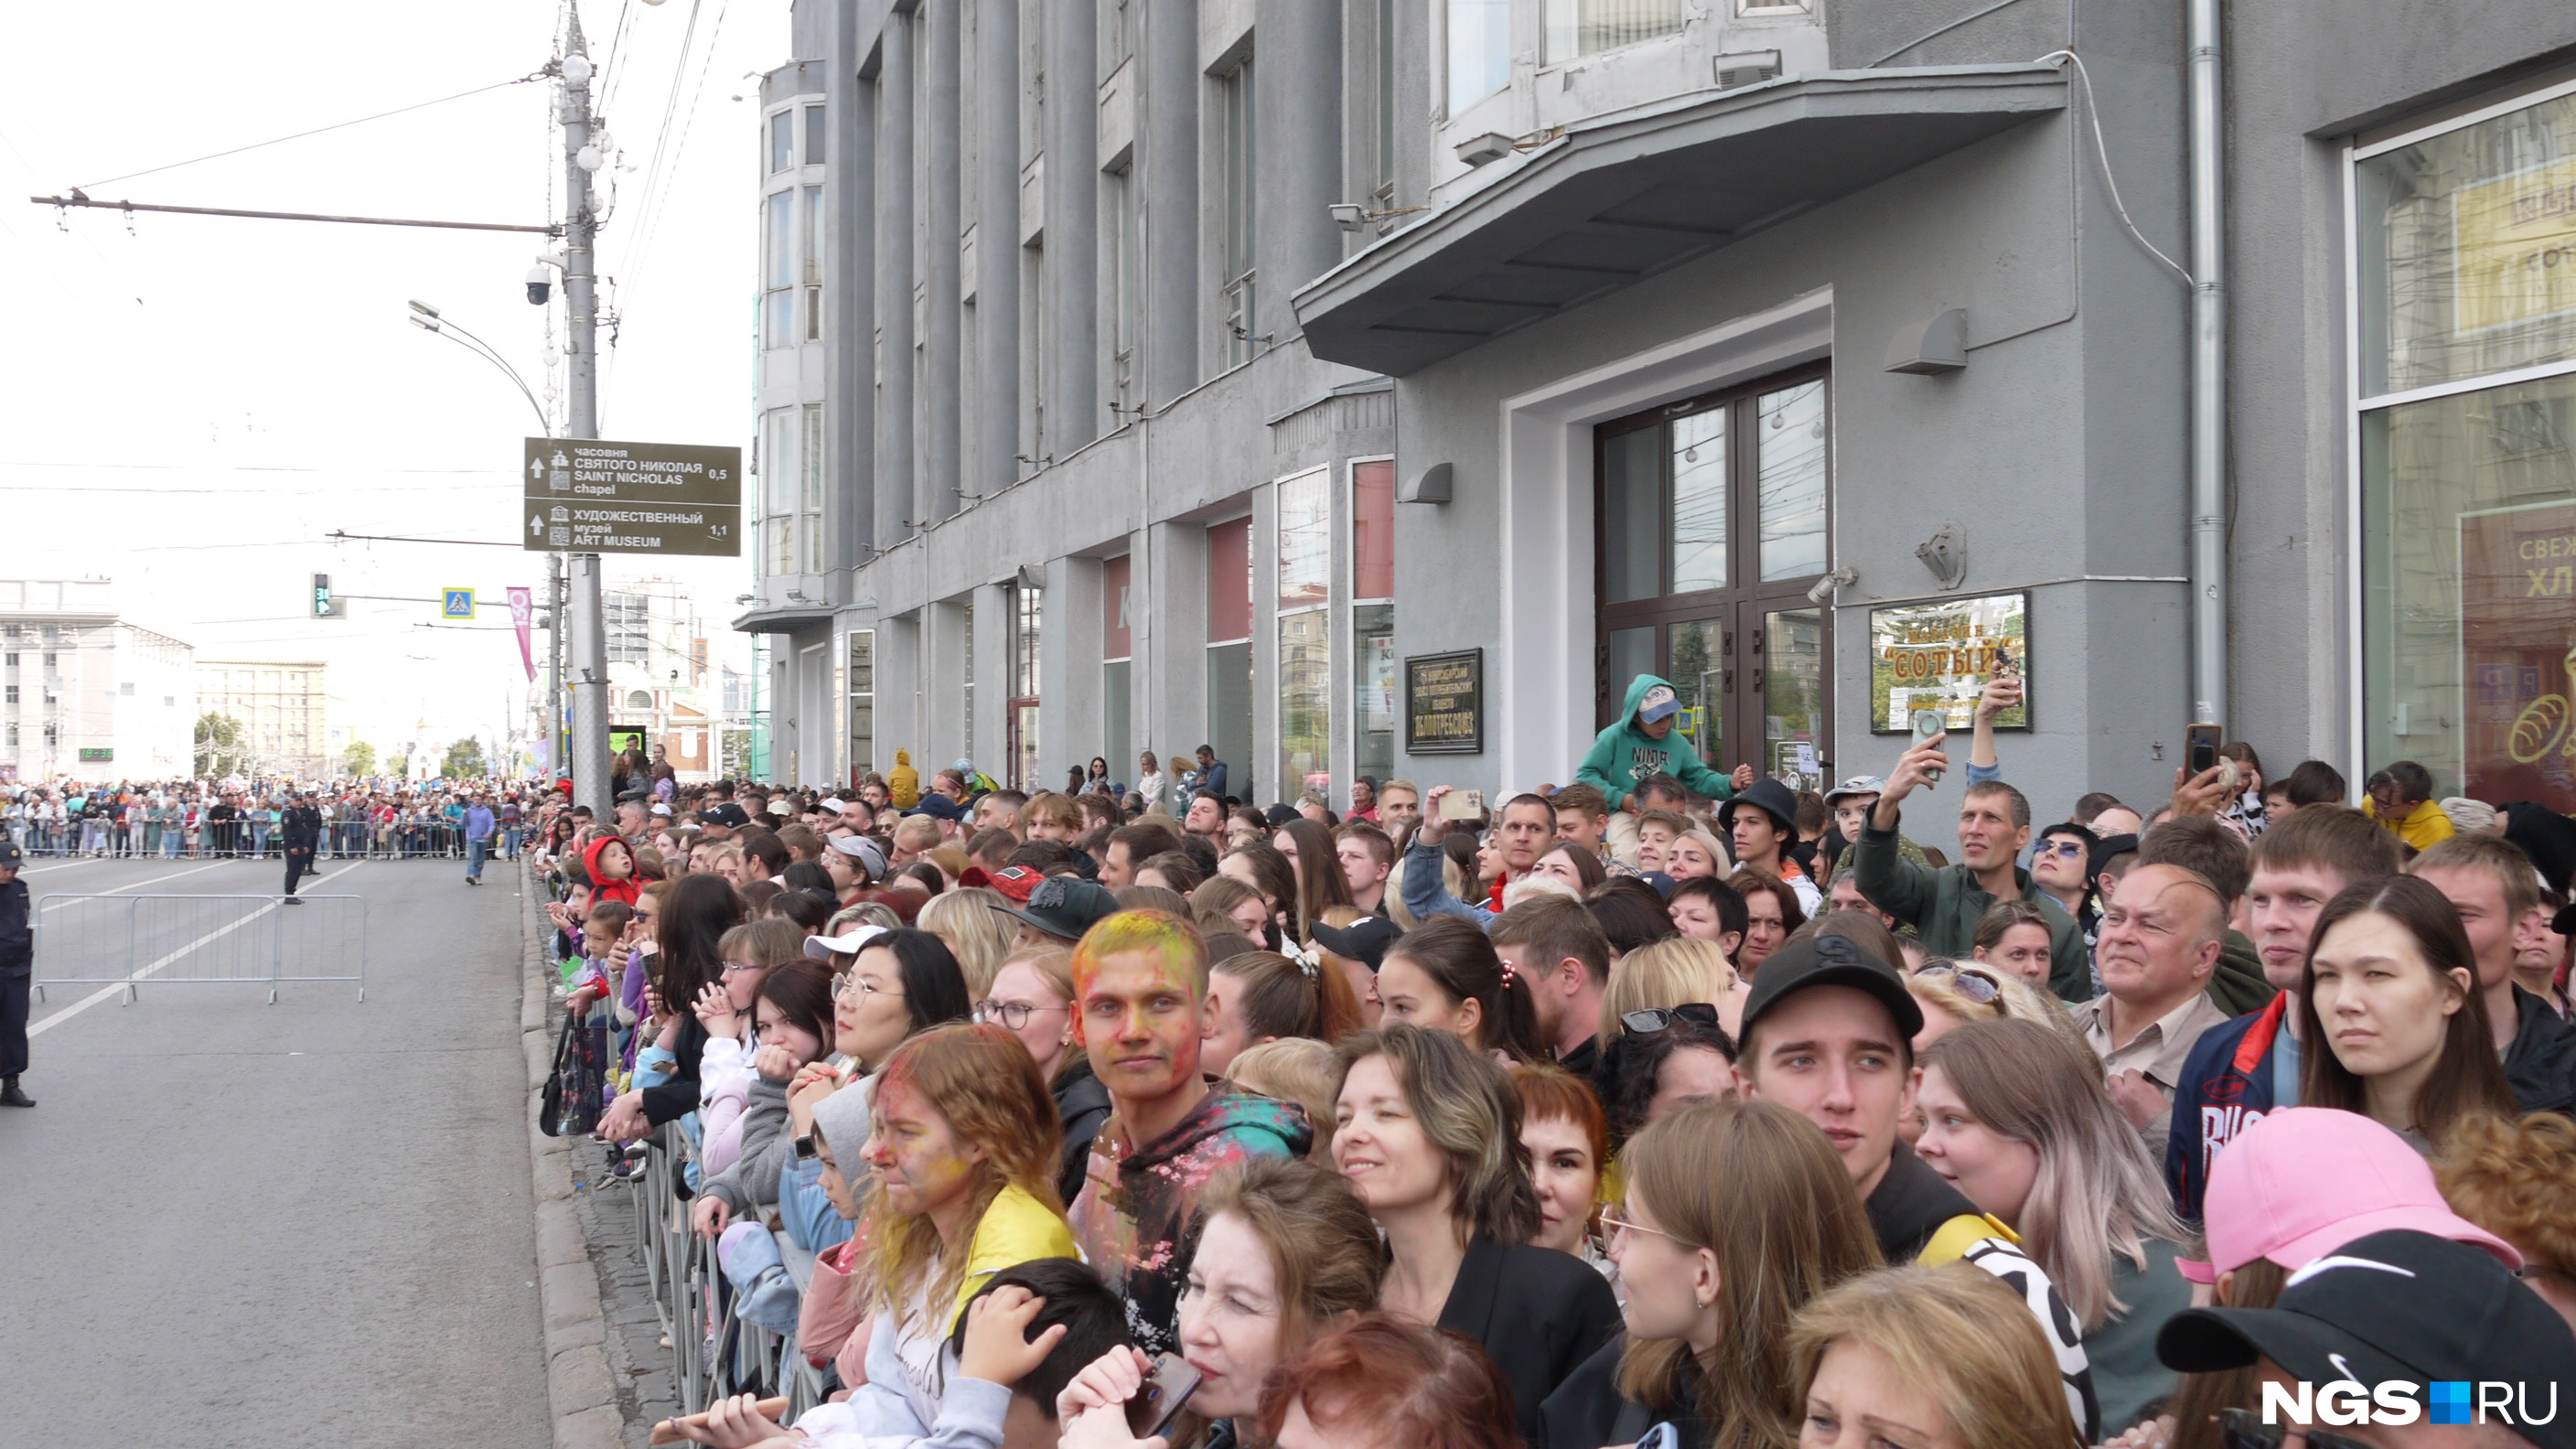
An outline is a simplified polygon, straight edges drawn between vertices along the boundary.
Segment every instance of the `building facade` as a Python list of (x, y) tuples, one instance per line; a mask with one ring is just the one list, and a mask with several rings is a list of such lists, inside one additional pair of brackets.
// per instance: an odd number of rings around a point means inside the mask
[[(2576, 803), (2576, 466), (2576, 11), (2508, 0), (2477, 26), (2430, 26), (2398, 0), (2227, 10), (2211, 38), (2226, 72), (2206, 216), (2193, 213), (2189, 6), (1855, 5), (1829, 0), (808, 0), (796, 7), (796, 62), (768, 77), (764, 252), (762, 578), (739, 627), (773, 634), (773, 762), (804, 782), (961, 756), (1029, 788), (1102, 754), (1114, 776), (1212, 743), (1248, 800), (1399, 775), (1493, 789), (1564, 780), (1641, 672), (1673, 681), (1700, 754), (1811, 785), (1887, 767), (1917, 709), (1953, 718), (1999, 660), (2028, 679), (2027, 730), (2005, 740), (2013, 778), (2160, 797), (2197, 709), (2276, 763), (2322, 757), (2356, 780), (2398, 756), (2423, 760), (2443, 791)], [(2222, 340), (2223, 506), (2194, 510), (2194, 290), (2224, 299)], [(2194, 530), (2222, 532), (2222, 567), (2195, 577)]]
[(114, 606), (111, 583), (101, 580), (0, 581), (0, 742), (0, 776), (31, 783), (66, 777), (86, 781), (183, 778), (190, 774), (195, 695), (191, 645), (123, 621)]
[[(196, 664), (196, 687), (201, 711), (230, 718), (240, 726), (237, 747), (246, 762), (243, 774), (270, 778), (321, 779), (335, 773), (339, 762), (329, 756), (330, 733), (327, 728), (327, 664), (318, 661), (208, 660)], [(436, 759), (428, 759), (430, 775), (436, 773)]]
[(697, 783), (715, 779), (724, 728), (733, 723), (713, 703), (709, 634), (686, 586), (668, 580), (647, 579), (610, 587), (603, 596), (611, 693), (610, 726), (613, 737), (625, 732), (645, 743), (644, 762), (667, 761), (680, 783)]

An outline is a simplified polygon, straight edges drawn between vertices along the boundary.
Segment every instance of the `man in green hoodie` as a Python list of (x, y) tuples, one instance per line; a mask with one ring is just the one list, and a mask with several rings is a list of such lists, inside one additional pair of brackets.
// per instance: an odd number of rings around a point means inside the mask
[(1632, 811), (1638, 808), (1631, 798), (1637, 780), (1658, 773), (1670, 773), (1690, 791), (1720, 802), (1752, 783), (1754, 772), (1750, 763), (1737, 765), (1731, 775), (1719, 773), (1701, 760), (1688, 735), (1679, 733), (1676, 718), (1681, 708), (1676, 689), (1666, 680), (1650, 674), (1638, 674), (1628, 688), (1622, 718), (1601, 732), (1576, 772), (1575, 782), (1594, 786), (1617, 810)]

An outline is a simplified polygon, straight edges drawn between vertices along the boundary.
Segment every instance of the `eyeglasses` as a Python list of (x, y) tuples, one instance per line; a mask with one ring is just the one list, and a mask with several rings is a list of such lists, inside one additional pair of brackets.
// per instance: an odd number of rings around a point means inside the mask
[(1707, 1003), (1689, 1002), (1670, 1007), (1643, 1008), (1623, 1013), (1620, 1018), (1623, 1029), (1631, 1033), (1650, 1034), (1666, 1030), (1676, 1019), (1712, 1027), (1720, 1025), (1720, 1014), (1715, 1006)]
[(1928, 964), (1917, 971), (1917, 976), (1946, 975), (1951, 977), (1956, 988), (1971, 1001), (1982, 1005), (1992, 1003), (2000, 993), (1999, 982), (1985, 973), (1951, 964), (1939, 964)]
[[(2286, 1426), (2266, 1424), (2252, 1411), (2239, 1408), (2222, 1409), (2216, 1417), (2222, 1449), (2280, 1449), (2291, 1430)], [(2325, 1430), (2306, 1429), (2299, 1431), (2309, 1449), (2371, 1449), (2361, 1441)]]
[(1043, 1011), (1069, 1012), (1069, 1007), (1061, 1005), (1041, 1005), (1023, 1002), (1004, 1002), (988, 999), (974, 1004), (975, 1019), (980, 1023), (998, 1023), (1013, 1031), (1024, 1029), (1032, 1014)]
[(2043, 840), (2035, 849), (2035, 855), (2040, 856), (2058, 855), (2073, 858), (2079, 858), (2086, 854), (2086, 847), (2080, 840)]
[(903, 999), (903, 992), (871, 983), (854, 974), (843, 979), (834, 992), (834, 1000), (839, 1001), (856, 1001), (872, 995), (882, 994), (897, 1000)]
[(1669, 1233), (1638, 1222), (1629, 1215), (1624, 1203), (1605, 1204), (1600, 1210), (1599, 1219), (1606, 1240), (1615, 1239), (1618, 1235), (1631, 1232), (1646, 1233), (1661, 1237), (1678, 1244), (1681, 1240)]
[(722, 971), (727, 974), (757, 971), (767, 969), (757, 963), (726, 961), (722, 965)]

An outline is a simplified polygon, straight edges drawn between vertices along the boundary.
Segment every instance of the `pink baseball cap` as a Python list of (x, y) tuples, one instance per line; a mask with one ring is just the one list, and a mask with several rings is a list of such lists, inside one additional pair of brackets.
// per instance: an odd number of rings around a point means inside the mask
[(2513, 1271), (2524, 1265), (2518, 1249), (2454, 1213), (2442, 1198), (2430, 1165), (2403, 1138), (2365, 1115), (2326, 1108), (2296, 1107), (2275, 1110), (2248, 1126), (2220, 1151), (2211, 1167), (2203, 1205), (2209, 1260), (2177, 1259), (2177, 1269), (2185, 1279), (2202, 1284), (2262, 1257), (2294, 1271), (2358, 1238), (2393, 1229), (2418, 1231), (2484, 1249)]

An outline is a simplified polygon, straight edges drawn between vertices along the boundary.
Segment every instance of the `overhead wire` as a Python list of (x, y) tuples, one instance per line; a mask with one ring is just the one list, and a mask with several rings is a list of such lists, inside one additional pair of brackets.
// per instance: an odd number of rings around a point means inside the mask
[(546, 72), (541, 70), (504, 81), (362, 117), (228, 149), (222, 151), (78, 185), (76, 191), (156, 174), (394, 116), (544, 78)]
[(721, 36), (721, 29), (729, 7), (729, 0), (720, 1), (681, 130), (663, 178), (659, 194), (652, 199), (649, 213), (637, 223), (641, 235), (634, 249), (622, 259), (621, 274), (627, 279), (620, 293), (621, 301), (639, 285), (645, 262), (658, 235), (660, 221), (668, 211), (669, 199), (704, 88)]

